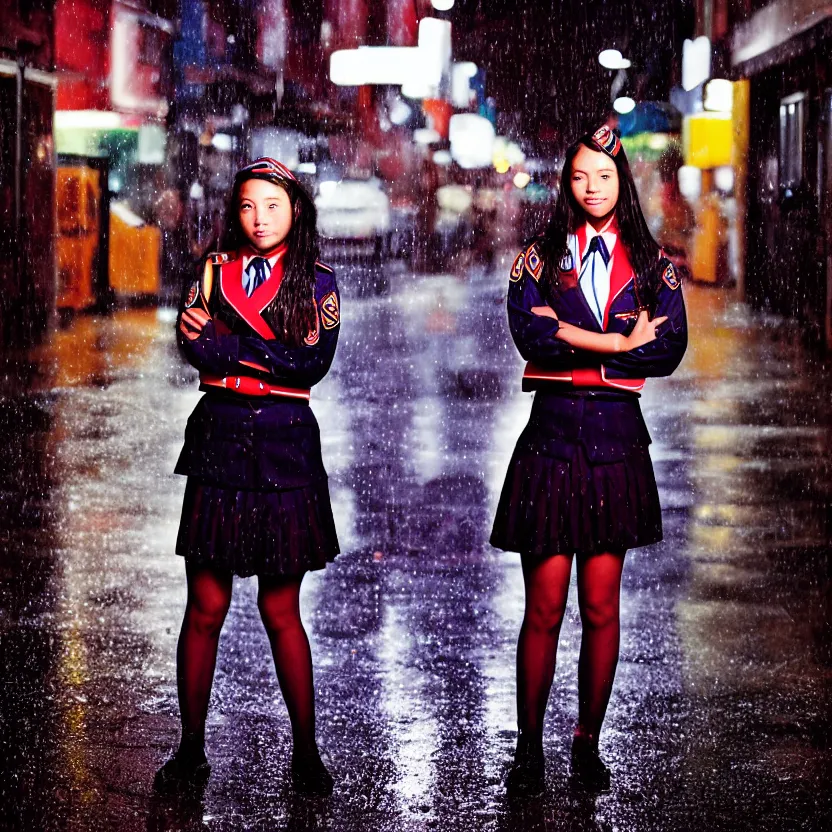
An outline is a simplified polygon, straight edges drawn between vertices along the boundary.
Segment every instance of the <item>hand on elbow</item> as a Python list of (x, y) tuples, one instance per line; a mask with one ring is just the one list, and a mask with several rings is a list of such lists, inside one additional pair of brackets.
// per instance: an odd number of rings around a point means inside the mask
[(196, 308), (191, 309), (186, 309), (182, 314), (180, 321), (179, 329), (186, 338), (191, 341), (195, 340), (201, 336), (205, 327), (212, 319), (204, 310)]
[(667, 316), (661, 316), (650, 320), (647, 310), (642, 310), (639, 314), (636, 324), (630, 335), (623, 337), (623, 347), (620, 351), (628, 351), (644, 345), (657, 339), (656, 331), (659, 325), (668, 320)]

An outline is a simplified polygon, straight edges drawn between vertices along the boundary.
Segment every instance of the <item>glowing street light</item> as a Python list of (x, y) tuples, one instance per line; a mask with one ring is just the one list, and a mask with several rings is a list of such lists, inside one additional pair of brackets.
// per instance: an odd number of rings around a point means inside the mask
[(631, 67), (631, 62), (627, 59), (623, 58), (622, 54), (619, 50), (613, 49), (605, 49), (599, 53), (598, 59), (601, 66), (607, 69), (614, 70), (627, 69)]
[(613, 104), (614, 110), (620, 114), (627, 114), (633, 111), (636, 106), (636, 102), (630, 96), (623, 96), (616, 99)]
[(703, 107), (705, 111), (723, 112), (731, 113), (733, 108), (733, 83), (729, 80), (716, 78), (707, 81), (704, 88)]

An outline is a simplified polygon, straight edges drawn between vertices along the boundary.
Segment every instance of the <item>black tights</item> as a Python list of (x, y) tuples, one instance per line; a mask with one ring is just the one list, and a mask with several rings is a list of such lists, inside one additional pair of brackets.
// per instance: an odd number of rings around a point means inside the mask
[[(181, 752), (201, 756), (203, 752), (206, 718), (215, 668), (219, 636), (231, 601), (232, 575), (209, 568), (196, 568), (189, 565), (187, 569), (188, 600), (177, 649), (177, 679), (182, 728)], [(315, 724), (311, 653), (307, 636), (300, 618), (299, 594), (302, 577), (282, 578), (264, 578), (259, 579), (258, 607), (270, 642), (278, 679), (289, 714), (295, 748), (304, 751), (315, 747)]]
[[(582, 625), (582, 636), (578, 675), (579, 691), (579, 717), (576, 731), (596, 744), (609, 700), (618, 659), (620, 631), (619, 620), (620, 584), (624, 555), (607, 553), (578, 559), (578, 596)], [(544, 715), (554, 675), (558, 640), (567, 600), (572, 562), (572, 555), (555, 555), (534, 566), (523, 566), (526, 595), (525, 613), (517, 647), (517, 695), (518, 723), (522, 735), (538, 742), (542, 737)]]

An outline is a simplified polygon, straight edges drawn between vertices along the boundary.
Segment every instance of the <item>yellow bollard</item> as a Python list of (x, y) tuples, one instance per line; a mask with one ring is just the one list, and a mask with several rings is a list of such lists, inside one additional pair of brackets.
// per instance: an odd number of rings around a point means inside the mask
[(716, 193), (711, 192), (703, 194), (697, 214), (696, 227), (693, 236), (692, 255), (689, 259), (692, 277), (698, 281), (712, 284), (717, 282), (720, 277), (717, 272), (719, 257), (719, 249), (722, 244), (722, 230), (723, 222), (720, 211), (719, 198)]

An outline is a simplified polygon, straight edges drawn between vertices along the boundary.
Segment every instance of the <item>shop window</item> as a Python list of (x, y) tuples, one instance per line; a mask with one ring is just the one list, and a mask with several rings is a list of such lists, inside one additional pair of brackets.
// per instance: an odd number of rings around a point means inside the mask
[(164, 55), (163, 34), (157, 29), (141, 22), (139, 24), (139, 63), (154, 67), (159, 67), (162, 63), (164, 59)]
[(779, 155), (780, 187), (786, 190), (794, 190), (803, 184), (806, 179), (804, 144), (806, 93), (798, 93), (782, 99), (780, 105), (780, 132)]

